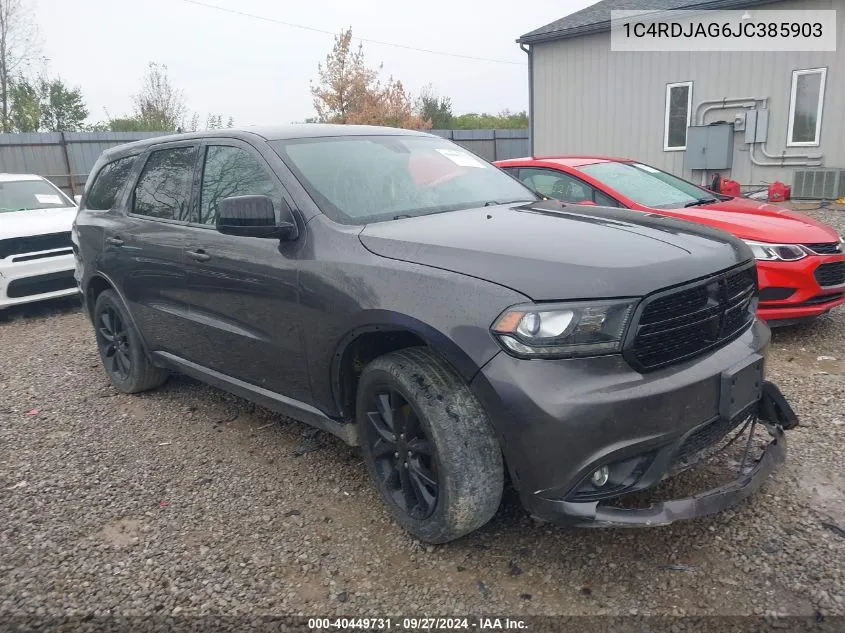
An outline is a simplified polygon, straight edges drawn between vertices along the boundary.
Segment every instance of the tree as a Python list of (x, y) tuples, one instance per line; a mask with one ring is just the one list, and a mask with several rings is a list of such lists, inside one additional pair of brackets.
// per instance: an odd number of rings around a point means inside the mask
[(11, 118), (12, 94), (16, 77), (22, 74), (26, 64), (34, 58), (37, 45), (36, 31), (29, 11), (23, 0), (0, 0), (0, 132), (10, 132), (12, 128)]
[(376, 69), (369, 68), (365, 62), (362, 43), (354, 51), (351, 44), (352, 34), (351, 28), (343, 31), (335, 37), (332, 51), (326, 57), (325, 64), (318, 64), (318, 82), (310, 84), (317, 114), (316, 121), (326, 123), (385, 125), (418, 129), (432, 126), (416, 112), (413, 98), (400, 81), (391, 77), (383, 84), (379, 78), (380, 66)]
[(468, 113), (454, 117), (452, 125), (453, 129), (520, 129), (528, 127), (528, 116), (525, 111), (514, 113), (504, 109), (500, 114), (496, 115), (484, 113)]
[(41, 105), (37, 87), (23, 77), (19, 77), (13, 82), (9, 91), (10, 102), (8, 131), (23, 132), (38, 132), (41, 120)]
[(421, 91), (417, 107), (422, 118), (429, 121), (434, 129), (451, 129), (453, 124), (453, 119), (451, 99), (447, 97), (441, 97), (434, 90), (430, 84)]
[(89, 113), (82, 96), (80, 88), (68, 88), (60, 78), (49, 79), (41, 78), (39, 82), (39, 93), (41, 104), (41, 129), (47, 131), (79, 131), (85, 128), (85, 121)]
[(335, 36), (333, 50), (326, 56), (325, 65), (318, 64), (318, 82), (315, 86), (312, 81), (311, 91), (315, 108), (319, 122), (347, 123), (350, 114), (360, 112), (363, 108), (368, 95), (373, 89), (377, 81), (378, 71), (369, 68), (365, 65), (362, 43), (353, 51), (351, 47), (352, 32), (350, 27)]
[(415, 110), (413, 98), (405, 89), (401, 82), (390, 77), (384, 85), (378, 83), (365, 95), (364, 102), (360, 110), (350, 113), (346, 122), (352, 124), (380, 125), (413, 129), (426, 129), (431, 127), (431, 122), (423, 119)]
[(118, 132), (160, 131), (168, 131), (162, 130), (154, 126), (149, 122), (145, 121), (133, 116), (128, 116), (109, 119), (107, 126), (109, 131)]
[(89, 114), (79, 88), (69, 89), (60, 78), (49, 79), (43, 76), (33, 81), (21, 76), (14, 81), (10, 93), (9, 130), (18, 132), (57, 131), (79, 131), (85, 129), (85, 120)]
[(139, 120), (139, 125), (145, 129), (157, 131), (174, 131), (182, 124), (186, 112), (186, 108), (182, 92), (171, 85), (167, 72), (167, 66), (150, 62), (143, 83), (141, 91), (133, 97), (135, 113), (135, 119)]

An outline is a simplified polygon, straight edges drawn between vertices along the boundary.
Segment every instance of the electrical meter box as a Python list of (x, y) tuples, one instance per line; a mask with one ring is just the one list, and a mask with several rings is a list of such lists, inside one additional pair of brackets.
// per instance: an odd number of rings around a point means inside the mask
[(734, 123), (719, 123), (702, 126), (692, 126), (687, 129), (687, 136), (684, 165), (686, 169), (709, 170), (721, 170), (730, 169), (732, 165), (734, 138)]

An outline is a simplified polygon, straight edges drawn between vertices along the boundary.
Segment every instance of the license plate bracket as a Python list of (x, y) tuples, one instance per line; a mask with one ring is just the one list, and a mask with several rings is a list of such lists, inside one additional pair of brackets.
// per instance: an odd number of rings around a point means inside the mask
[(755, 354), (750, 358), (721, 373), (721, 383), (719, 409), (720, 416), (724, 419), (732, 419), (751, 405), (759, 401), (762, 395), (762, 390), (764, 374), (764, 359), (761, 355)]

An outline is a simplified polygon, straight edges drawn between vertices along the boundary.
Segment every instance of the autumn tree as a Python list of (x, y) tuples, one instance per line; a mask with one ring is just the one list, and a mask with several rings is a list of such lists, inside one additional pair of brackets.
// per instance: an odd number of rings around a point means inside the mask
[(182, 123), (187, 110), (182, 91), (177, 89), (172, 85), (168, 76), (166, 65), (150, 62), (140, 92), (133, 97), (135, 116), (139, 123), (139, 127), (155, 131), (175, 131)]
[(36, 31), (29, 9), (24, 0), (0, 0), (0, 132), (12, 132), (11, 109), (14, 86), (16, 78), (23, 74), (26, 64), (35, 58), (37, 45)]
[(362, 108), (358, 111), (350, 114), (346, 122), (352, 124), (378, 125), (414, 129), (427, 129), (431, 127), (431, 122), (423, 119), (416, 110), (414, 100), (410, 93), (406, 90), (401, 82), (390, 77), (385, 84), (378, 83), (366, 94)]
[(362, 110), (368, 95), (377, 83), (378, 71), (369, 68), (365, 65), (362, 43), (356, 49), (352, 48), (352, 32), (350, 27), (335, 37), (333, 49), (326, 57), (325, 64), (318, 64), (318, 83), (311, 83), (311, 91), (318, 120), (322, 122), (339, 123), (348, 123), (349, 116)]
[(352, 48), (352, 32), (350, 27), (335, 37), (333, 49), (326, 57), (325, 64), (318, 64), (318, 80), (310, 85), (318, 122), (327, 123), (383, 125), (410, 128), (421, 128), (432, 127), (416, 112), (414, 99), (401, 82), (390, 77), (385, 83), (379, 79), (381, 66), (374, 70), (366, 65), (361, 43), (356, 49)]

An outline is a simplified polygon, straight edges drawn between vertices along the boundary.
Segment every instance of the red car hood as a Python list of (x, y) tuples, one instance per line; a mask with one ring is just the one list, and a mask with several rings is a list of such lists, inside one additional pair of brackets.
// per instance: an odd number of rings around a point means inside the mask
[(839, 240), (838, 234), (832, 228), (809, 217), (793, 211), (770, 204), (743, 198), (735, 198), (730, 200), (684, 209), (655, 209), (654, 212), (704, 224), (729, 232), (741, 238), (774, 243), (814, 243), (835, 242)]

